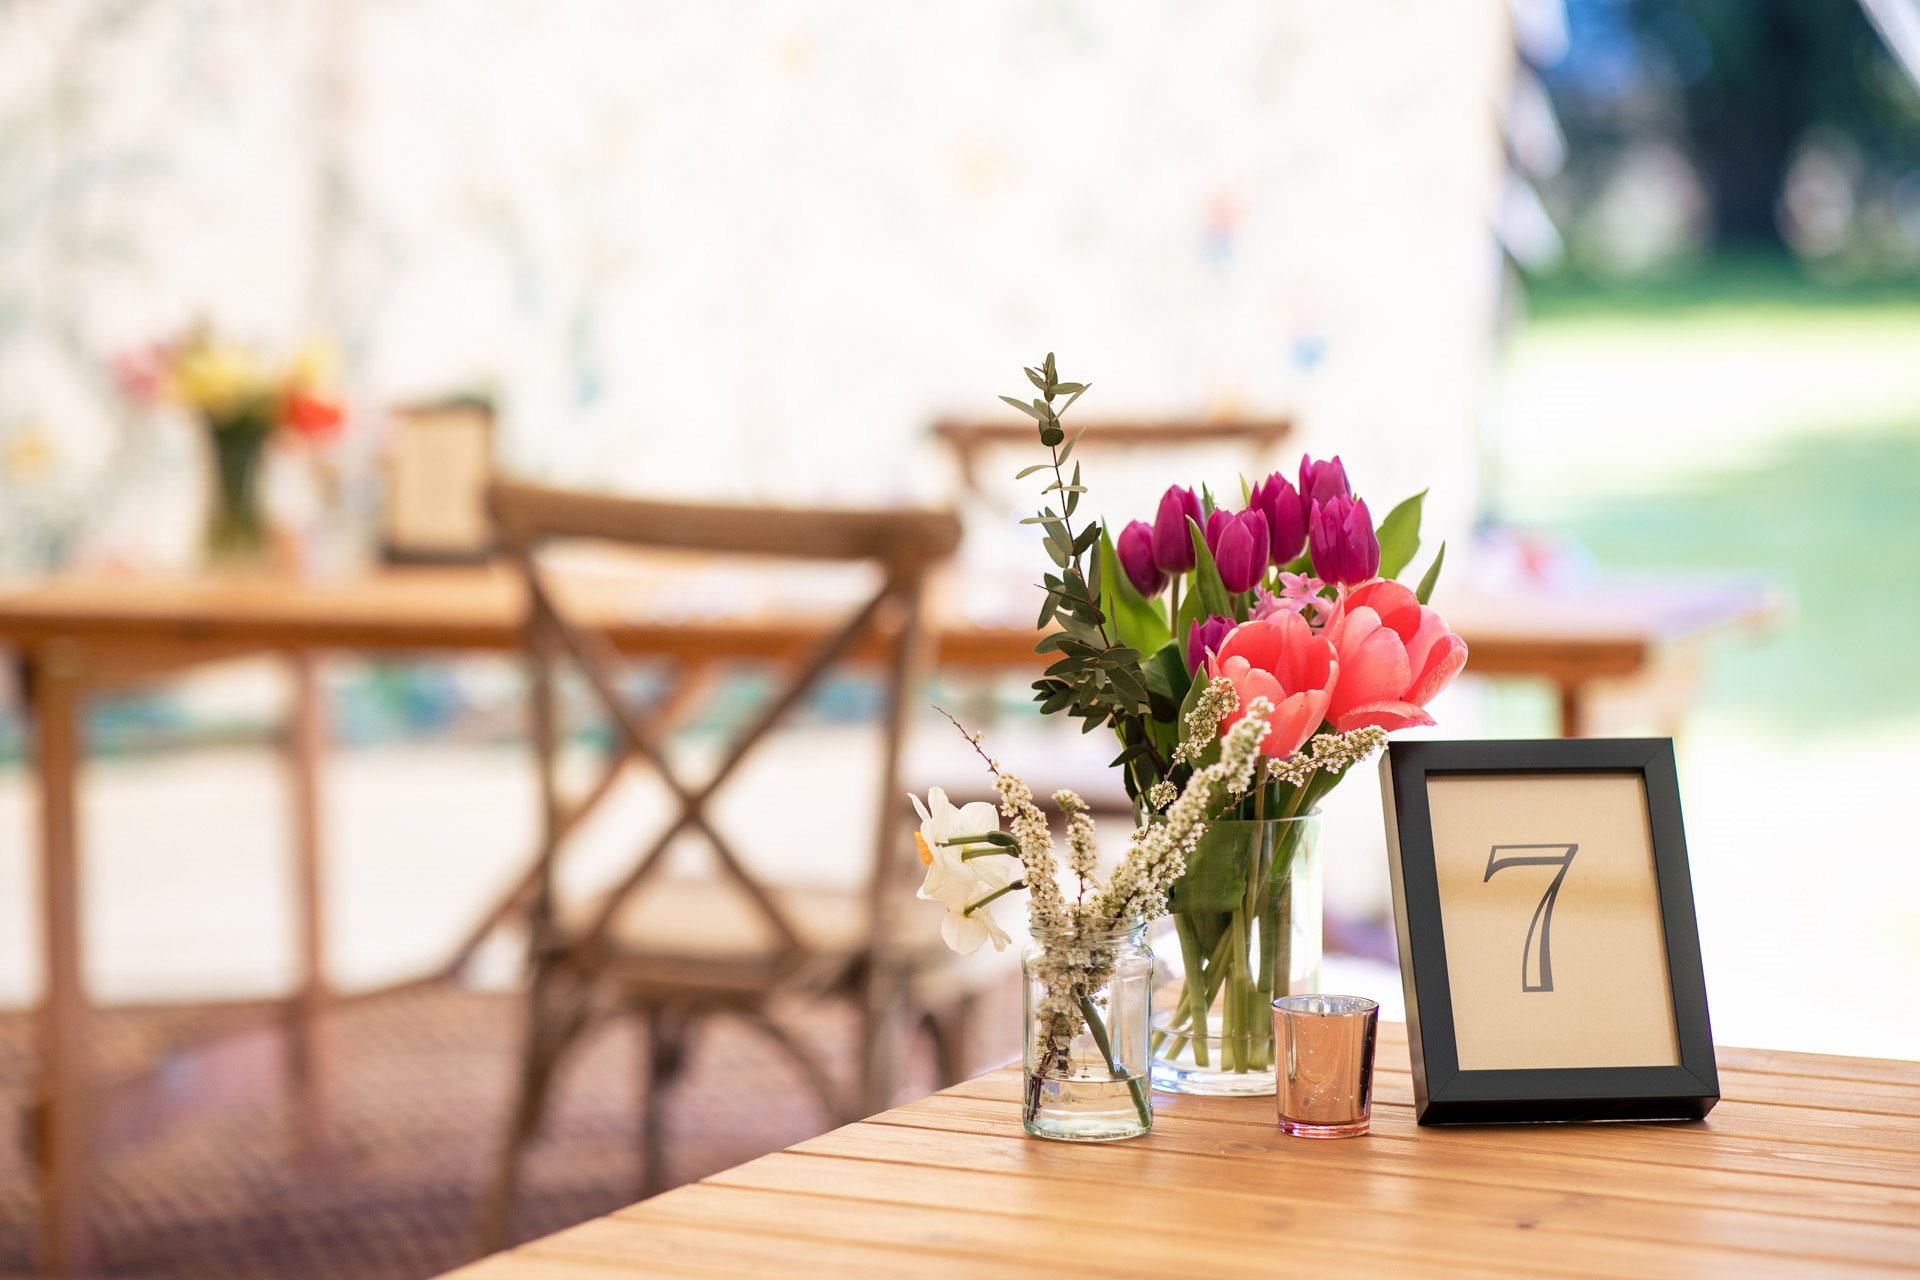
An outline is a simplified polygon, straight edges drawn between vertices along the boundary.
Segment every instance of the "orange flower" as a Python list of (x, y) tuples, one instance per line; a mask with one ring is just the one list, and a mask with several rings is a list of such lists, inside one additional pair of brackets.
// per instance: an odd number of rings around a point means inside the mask
[(342, 408), (335, 402), (304, 391), (294, 391), (287, 396), (283, 408), (284, 421), (298, 434), (310, 440), (320, 441), (332, 438), (336, 434), (344, 416)]

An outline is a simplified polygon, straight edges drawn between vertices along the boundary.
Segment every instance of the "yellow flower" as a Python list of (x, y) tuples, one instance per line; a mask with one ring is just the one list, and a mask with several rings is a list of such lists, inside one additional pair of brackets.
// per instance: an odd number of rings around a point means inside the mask
[(36, 425), (30, 425), (8, 439), (0, 459), (0, 469), (11, 482), (27, 484), (43, 477), (53, 464), (54, 454), (44, 429)]
[(289, 369), (289, 380), (295, 388), (310, 389), (332, 385), (338, 364), (337, 353), (330, 343), (320, 338), (310, 338), (299, 348)]
[(264, 396), (269, 390), (265, 379), (246, 351), (230, 345), (203, 343), (194, 345), (182, 353), (172, 370), (170, 390), (181, 402), (214, 418), (230, 414), (250, 400)]

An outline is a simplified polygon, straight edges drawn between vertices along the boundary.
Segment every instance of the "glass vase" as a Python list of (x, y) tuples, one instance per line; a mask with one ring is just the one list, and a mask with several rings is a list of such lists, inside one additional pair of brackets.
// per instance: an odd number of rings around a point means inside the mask
[(250, 416), (229, 419), (207, 418), (205, 424), (212, 464), (212, 483), (205, 536), (207, 560), (216, 567), (249, 566), (263, 561), (268, 547), (268, 528), (262, 509), (260, 475), (271, 426)]
[(1023, 955), (1026, 1024), (1023, 1123), (1027, 1132), (1037, 1137), (1082, 1142), (1112, 1141), (1144, 1135), (1151, 1129), (1148, 1047), (1154, 960), (1146, 941), (1144, 921), (1105, 931), (1035, 928)]
[(1203, 840), (1215, 842), (1208, 864), (1231, 872), (1214, 876), (1195, 896), (1201, 899), (1173, 912), (1158, 947), (1164, 963), (1153, 1032), (1152, 1087), (1165, 1092), (1222, 1096), (1272, 1095), (1275, 1085), (1272, 999), (1318, 992), (1322, 945), (1322, 902), (1318, 842), (1319, 811), (1294, 818), (1216, 822)]

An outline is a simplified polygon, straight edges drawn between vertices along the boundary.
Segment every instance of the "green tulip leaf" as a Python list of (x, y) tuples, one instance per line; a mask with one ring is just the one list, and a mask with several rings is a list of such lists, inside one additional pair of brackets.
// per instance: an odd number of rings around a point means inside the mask
[(1212, 616), (1236, 617), (1231, 596), (1225, 588), (1214, 560), (1207, 546), (1201, 526), (1188, 516), (1189, 533), (1195, 550), (1196, 564), (1190, 572), (1189, 589), (1182, 605), (1182, 618), (1178, 631), (1180, 638), (1184, 639), (1187, 623)]
[(1431, 565), (1419, 583), (1415, 595), (1421, 605), (1428, 604), (1436, 586), (1445, 557), (1446, 543), (1443, 541)]
[(1423, 501), (1427, 491), (1423, 490), (1394, 507), (1379, 526), (1376, 534), (1380, 549), (1379, 577), (1394, 578), (1411, 563), (1420, 545), (1419, 534)]
[(1154, 653), (1172, 639), (1168, 624), (1159, 608), (1140, 595), (1119, 563), (1110, 533), (1102, 524), (1099, 537), (1099, 573), (1102, 610), (1113, 623), (1120, 642), (1141, 653)]
[(1169, 910), (1181, 913), (1210, 912), (1231, 912), (1242, 907), (1247, 891), (1251, 850), (1256, 834), (1256, 824), (1250, 821), (1222, 819), (1209, 826), (1188, 858), (1185, 872), (1174, 884), (1168, 899)]

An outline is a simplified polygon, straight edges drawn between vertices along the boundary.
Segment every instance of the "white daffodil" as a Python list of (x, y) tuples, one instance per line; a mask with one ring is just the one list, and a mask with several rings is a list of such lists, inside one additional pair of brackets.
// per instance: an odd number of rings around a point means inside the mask
[[(927, 873), (917, 897), (943, 904), (942, 938), (952, 950), (969, 955), (990, 939), (996, 950), (1004, 949), (1012, 939), (993, 916), (990, 905), (975, 905), (1011, 884), (1020, 871), (1020, 861), (1008, 851), (985, 852), (992, 847), (978, 843), (951, 843), (962, 838), (999, 830), (999, 817), (993, 804), (979, 800), (956, 808), (941, 788), (931, 788), (925, 804), (916, 796), (909, 796), (922, 820), (915, 842)], [(977, 853), (971, 860), (964, 856), (970, 851)]]

